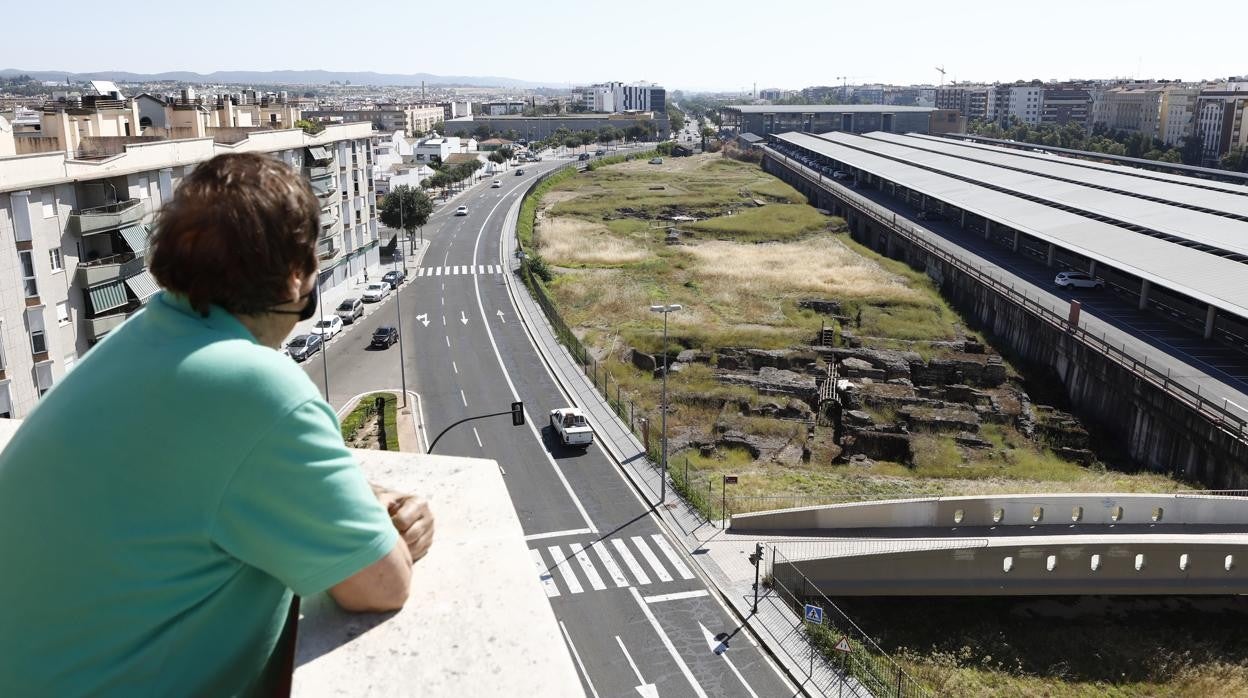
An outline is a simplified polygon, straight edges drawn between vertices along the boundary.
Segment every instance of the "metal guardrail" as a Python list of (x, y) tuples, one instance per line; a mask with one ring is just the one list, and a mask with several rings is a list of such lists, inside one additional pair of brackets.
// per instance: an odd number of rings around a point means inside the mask
[(1164, 374), (1156, 366), (1149, 366), (1146, 357), (1142, 359), (1079, 326), (1072, 327), (1065, 318), (1043, 304), (928, 241), (925, 237), (893, 212), (858, 194), (848, 187), (822, 175), (767, 145), (764, 149), (772, 158), (783, 162), (791, 171), (841, 198), (875, 221), (889, 227), (926, 253), (956, 268), (1048, 324), (1106, 357), (1141, 380), (1156, 387), (1243, 443), (1248, 444), (1248, 419), (1235, 414), (1228, 409), (1229, 400), (1224, 398), (1221, 404), (1200, 393), (1200, 385), (1193, 389), (1172, 378), (1167, 370)]

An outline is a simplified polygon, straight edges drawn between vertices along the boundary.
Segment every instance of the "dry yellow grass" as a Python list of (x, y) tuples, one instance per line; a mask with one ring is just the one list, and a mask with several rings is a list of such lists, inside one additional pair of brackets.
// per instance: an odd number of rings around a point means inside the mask
[(652, 257), (651, 253), (640, 243), (629, 239), (611, 235), (605, 225), (571, 217), (544, 217), (537, 226), (536, 237), (542, 256), (550, 263), (561, 266), (593, 265), (598, 266), (616, 266), (643, 261)]
[(791, 243), (744, 245), (728, 242), (712, 241), (689, 247), (688, 251), (697, 261), (696, 272), (700, 278), (731, 282), (736, 295), (752, 300), (794, 293), (817, 293), (844, 300), (866, 300), (885, 303), (926, 305), (932, 302), (924, 294), (907, 286), (904, 280), (887, 272), (876, 263), (861, 256), (832, 237), (819, 237)]

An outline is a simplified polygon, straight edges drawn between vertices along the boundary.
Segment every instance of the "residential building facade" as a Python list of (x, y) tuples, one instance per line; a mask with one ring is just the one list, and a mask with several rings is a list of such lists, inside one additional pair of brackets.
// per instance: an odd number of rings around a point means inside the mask
[(147, 302), (159, 289), (145, 265), (149, 229), (159, 208), (172, 197), (180, 181), (199, 164), (221, 153), (260, 152), (282, 160), (307, 176), (321, 206), (321, 236), (318, 244), (320, 290), (328, 290), (379, 261), (376, 204), (371, 181), (371, 124), (334, 125), (313, 136), (299, 129), (219, 128), (200, 138), (167, 139), (87, 134), (124, 134), (127, 125), (137, 136), (137, 111), (129, 100), (89, 100), (44, 110), (45, 133), (56, 132), (61, 146), (40, 152), (19, 153), (9, 144), (16, 136), (0, 127), (0, 173), (0, 417), (22, 418), (83, 354)]
[(1086, 88), (1074, 86), (1059, 85), (1057, 86), (1045, 86), (1042, 95), (1039, 123), (1058, 125), (1075, 124), (1086, 127), (1091, 107), (1091, 96)]
[(368, 122), (378, 130), (386, 132), (402, 130), (409, 136), (416, 136), (430, 132), (437, 122), (446, 120), (444, 107), (440, 105), (379, 105), (370, 109), (319, 109), (303, 111), (303, 118), (327, 123), (345, 123)]
[(1203, 165), (1216, 165), (1222, 157), (1239, 148), (1248, 148), (1248, 84), (1243, 90), (1212, 90), (1201, 93), (1197, 98), (1194, 110), (1194, 132), (1201, 141)]
[(574, 89), (572, 103), (583, 106), (587, 110), (599, 113), (637, 112), (654, 112), (666, 115), (666, 92), (664, 88), (648, 83), (625, 83), (617, 81), (597, 84)]

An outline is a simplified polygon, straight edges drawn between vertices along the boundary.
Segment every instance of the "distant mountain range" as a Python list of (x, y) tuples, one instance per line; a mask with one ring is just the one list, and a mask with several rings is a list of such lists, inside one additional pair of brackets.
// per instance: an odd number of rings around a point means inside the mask
[(422, 81), (428, 85), (518, 88), (563, 87), (561, 85), (490, 76), (443, 76), (424, 73), (408, 74), (394, 74), (371, 72), (342, 72), (319, 70), (221, 71), (204, 74), (186, 71), (176, 71), (157, 73), (136, 73), (124, 71), (103, 71), (84, 73), (61, 71), (2, 69), (0, 75), (5, 78), (26, 75), (41, 81), (64, 81), (109, 80), (119, 82), (143, 82), (172, 81), (192, 83), (256, 84), (271, 85), (327, 85), (332, 81), (357, 85), (419, 87)]

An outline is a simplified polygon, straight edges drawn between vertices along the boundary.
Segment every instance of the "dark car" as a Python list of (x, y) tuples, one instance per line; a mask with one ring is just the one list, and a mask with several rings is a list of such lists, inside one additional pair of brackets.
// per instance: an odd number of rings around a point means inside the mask
[(578, 160), (581, 161), (585, 161), (589, 160), (591, 156), (587, 153), (583, 153), (579, 155)]
[(401, 270), (392, 270), (385, 273), (382, 278), (383, 282), (390, 284), (391, 288), (396, 289), (405, 280), (406, 272)]
[(291, 340), (287, 345), (287, 349), (292, 359), (298, 362), (301, 362), (309, 358), (315, 353), (321, 350), (323, 343), (322, 335), (310, 334), (308, 335), (300, 335)]
[(516, 177), (517, 176), (521, 176), (525, 174), (525, 170), (522, 168), (518, 168), (515, 172)]
[(384, 349), (392, 345), (398, 341), (399, 335), (397, 329), (391, 326), (381, 326), (375, 330), (372, 336), (371, 346)]

